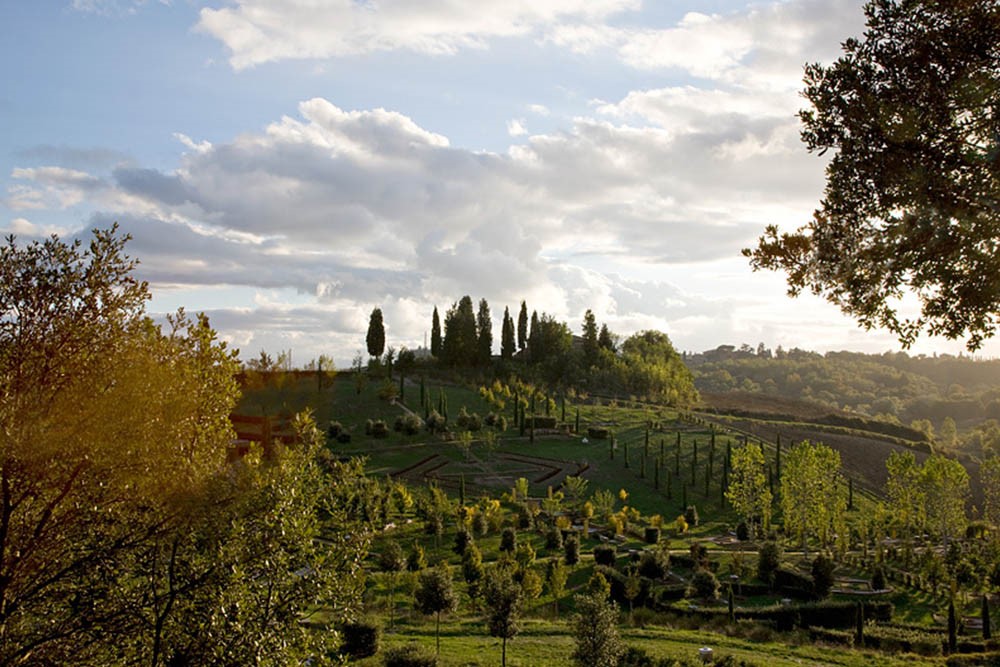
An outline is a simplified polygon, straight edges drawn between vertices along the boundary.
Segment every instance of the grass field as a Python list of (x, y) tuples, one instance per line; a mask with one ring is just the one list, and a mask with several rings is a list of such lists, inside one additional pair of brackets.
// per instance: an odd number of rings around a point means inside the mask
[[(433, 483), (455, 496), (462, 485), (470, 504), (481, 495), (504, 498), (518, 477), (525, 477), (536, 502), (558, 489), (567, 475), (578, 475), (588, 480), (588, 494), (600, 489), (627, 491), (627, 504), (646, 517), (656, 514), (664, 518), (663, 545), (675, 555), (686, 555), (693, 541), (705, 544), (722, 580), (736, 567), (735, 548), (728, 537), (739, 520), (722, 499), (722, 469), (728, 447), (739, 446), (750, 423), (714, 423), (660, 407), (610, 401), (567, 404), (565, 421), (572, 427), (579, 409), (581, 435), (564, 428), (557, 432), (523, 433), (513, 426), (512, 409), (505, 409), (510, 425), (492, 444), (479, 432), (466, 450), (454, 435), (389, 433), (385, 438), (365, 434), (367, 420), (382, 419), (391, 428), (397, 417), (406, 413), (406, 406), (380, 398), (381, 381), (357, 383), (353, 374), (343, 372), (321, 389), (312, 375), (276, 383), (248, 387), (238, 410), (241, 414), (286, 416), (309, 407), (321, 429), (336, 420), (350, 436), (350, 443), (329, 441), (328, 446), (338, 456), (364, 456), (369, 475), (396, 478), (417, 489)], [(626, 643), (661, 657), (694, 658), (698, 647), (705, 645), (758, 665), (900, 665), (943, 664), (942, 659), (902, 656), (814, 644), (806, 632), (778, 633), (765, 626), (745, 622), (701, 628), (690, 618), (643, 610), (636, 614), (645, 621), (644, 628), (625, 621), (621, 627)], [(426, 533), (422, 522), (412, 512), (395, 517), (397, 527), (374, 538), (365, 598), (367, 613), (387, 624), (390, 580), (378, 570), (377, 555), (390, 538), (407, 550), (420, 543), (429, 563), (447, 563), (452, 569), (462, 599), (461, 612), (446, 619), (442, 628), (441, 665), (482, 665), (499, 663), (499, 641), (488, 636), (461, 579), (460, 558), (453, 550), (455, 527), (450, 524), (440, 538)], [(581, 562), (573, 569), (560, 605), (563, 620), (552, 620), (553, 598), (547, 593), (528, 603), (523, 632), (508, 645), (508, 665), (566, 665), (574, 646), (569, 623), (574, 593), (584, 588), (594, 570), (593, 548), (602, 542), (597, 534), (581, 536)], [(395, 587), (396, 626), (384, 636), (383, 647), (414, 641), (429, 646), (434, 644), (434, 623), (412, 611), (414, 574), (402, 574)], [(461, 409), (484, 416), (491, 408), (475, 388), (429, 381), (424, 388), (434, 407), (446, 401), (452, 422)], [(892, 597), (898, 622), (940, 627), (941, 600), (929, 594), (899, 590)], [(543, 532), (519, 531), (518, 540), (531, 543), (538, 557), (534, 567), (541, 574), (546, 558), (562, 556), (560, 551), (546, 551)], [(645, 548), (640, 532), (631, 529), (618, 539), (618, 567), (623, 571), (630, 554)], [(682, 535), (673, 529), (673, 520), (688, 505), (696, 505), (702, 521)], [(475, 539), (487, 564), (497, 559), (500, 537), (498, 529)], [(776, 431), (763, 429), (753, 433), (762, 440), (768, 463), (774, 463)], [(737, 601), (739, 606), (756, 607), (780, 603), (780, 595), (758, 595)], [(414, 406), (420, 405), (419, 377), (406, 382), (403, 397)], [(863, 580), (871, 574), (864, 568), (841, 565), (839, 576)], [(788, 447), (804, 425), (781, 425), (782, 440)], [(859, 490), (851, 517), (862, 515), (872, 498)], [(583, 437), (591, 425), (610, 430), (614, 440)], [(745, 568), (755, 568), (755, 546), (750, 544), (743, 555)], [(808, 569), (800, 556), (786, 553), (786, 564)], [(692, 574), (682, 567), (669, 575), (676, 584)], [(865, 459), (845, 457), (848, 465), (864, 466)], [(975, 601), (970, 601), (962, 612), (975, 616)], [(356, 664), (373, 666), (381, 662), (372, 658)], [(516, 507), (505, 502), (509, 522)], [(552, 414), (562, 418), (561, 403)]]

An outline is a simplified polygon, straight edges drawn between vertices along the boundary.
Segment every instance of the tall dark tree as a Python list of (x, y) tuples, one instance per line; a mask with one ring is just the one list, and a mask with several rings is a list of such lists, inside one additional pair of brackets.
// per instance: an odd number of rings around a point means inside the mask
[(615, 352), (616, 348), (615, 336), (611, 333), (606, 324), (602, 324), (598, 337), (598, 343), (600, 348)]
[(522, 300), (517, 325), (517, 341), (518, 349), (522, 350), (527, 346), (528, 332), (528, 316), (526, 302)]
[(585, 314), (583, 326), (583, 353), (585, 365), (588, 367), (596, 363), (599, 349), (598, 330), (595, 317), (592, 310), (588, 309)]
[[(792, 296), (806, 290), (823, 295), (866, 327), (886, 327), (908, 346), (922, 332), (965, 340), (970, 351), (995, 333), (1000, 305), (1000, 160), (1000, 104), (1000, 3), (988, 1), (870, 0), (864, 7), (868, 26), (863, 36), (843, 42), (844, 55), (829, 67), (814, 63), (806, 67), (804, 95), (812, 107), (800, 112), (803, 139), (809, 151), (830, 154), (825, 195), (813, 220), (793, 233), (781, 233), (771, 224), (754, 249), (744, 250), (753, 267), (785, 271)], [(897, 307), (905, 293), (915, 293), (922, 306), (916, 318), (901, 315)]]
[(487, 300), (484, 298), (480, 300), (476, 319), (477, 339), (477, 360), (480, 365), (488, 365), (492, 356), (492, 349), (493, 339), (491, 314)]
[(431, 354), (436, 358), (440, 358), (442, 350), (442, 340), (441, 323), (436, 305), (433, 311), (431, 333)]
[(370, 316), (370, 320), (366, 338), (367, 349), (370, 356), (377, 359), (381, 357), (385, 348), (385, 330), (381, 308), (374, 308)]
[(509, 313), (509, 309), (505, 307), (502, 326), (501, 355), (502, 359), (507, 360), (511, 360), (516, 349), (515, 330), (514, 322)]
[(538, 363), (543, 357), (540, 342), (538, 338), (538, 326), (539, 320), (537, 310), (534, 310), (531, 315), (527, 346), (529, 351), (529, 355), (532, 363)]
[(450, 308), (445, 316), (444, 329), (444, 336), (441, 357), (445, 363), (455, 366), (471, 366), (475, 364), (479, 353), (476, 316), (471, 298), (467, 294)]

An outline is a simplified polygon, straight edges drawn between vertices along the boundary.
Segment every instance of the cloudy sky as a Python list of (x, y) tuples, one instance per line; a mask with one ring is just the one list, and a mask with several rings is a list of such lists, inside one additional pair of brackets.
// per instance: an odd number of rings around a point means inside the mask
[[(772, 222), (791, 228), (808, 221), (822, 193), (824, 158), (806, 153), (797, 136), (802, 64), (835, 59), (841, 41), (863, 29), (860, 0), (674, 0), (161, 0), (43, 0), (0, 4), (0, 228), (24, 240), (48, 234), (83, 235), (116, 221), (135, 238), (129, 245), (154, 293), (151, 311), (204, 310), (223, 337), (249, 356), (291, 348), (298, 364), (325, 352), (346, 365), (363, 347), (369, 312), (382, 307), (390, 346), (421, 346), (435, 305), (443, 311), (464, 294), (490, 301), (497, 335), (504, 306), (550, 312), (578, 330), (587, 307), (621, 335), (650, 327), (666, 331), (681, 350), (700, 351), (725, 343), (881, 352), (899, 347), (886, 332), (864, 331), (816, 297), (787, 298), (782, 275), (752, 273), (740, 253)], [(924, 339), (914, 352), (959, 352), (962, 344)]]

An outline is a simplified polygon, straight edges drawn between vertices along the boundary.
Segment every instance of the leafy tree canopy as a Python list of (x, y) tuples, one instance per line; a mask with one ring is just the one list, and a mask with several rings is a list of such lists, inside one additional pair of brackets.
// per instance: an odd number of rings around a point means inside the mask
[[(863, 38), (846, 40), (843, 56), (830, 66), (814, 64), (806, 66), (804, 95), (812, 107), (801, 112), (803, 139), (810, 151), (834, 154), (827, 168), (827, 189), (813, 221), (793, 233), (781, 233), (770, 225), (756, 248), (744, 250), (753, 267), (786, 271), (792, 296), (807, 288), (826, 297), (866, 327), (882, 326), (896, 334), (904, 345), (910, 345), (921, 332), (963, 339), (972, 351), (995, 333), (1000, 299), (1000, 96), (1000, 3), (962, 0), (870, 0), (866, 5), (867, 29)], [(899, 302), (909, 292), (920, 302), (920, 316), (911, 317), (900, 313)]]

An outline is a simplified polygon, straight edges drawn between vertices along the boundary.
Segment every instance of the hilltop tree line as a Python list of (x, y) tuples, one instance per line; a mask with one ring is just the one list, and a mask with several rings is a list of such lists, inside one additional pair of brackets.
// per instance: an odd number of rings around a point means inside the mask
[(964, 356), (939, 355), (932, 357), (902, 353), (868, 354), (842, 351), (823, 354), (797, 349), (771, 351), (762, 343), (755, 348), (750, 346), (723, 346), (697, 354), (685, 354), (685, 361), (692, 371), (697, 390), (711, 393), (746, 392), (811, 401), (834, 410), (846, 410), (889, 422), (913, 426), (943, 447), (961, 449), (978, 456), (989, 456), (1000, 448), (1000, 386), (1000, 360), (979, 360)]
[[(581, 327), (581, 335), (574, 335), (568, 325), (547, 313), (534, 310), (529, 314), (526, 302), (521, 302), (516, 321), (508, 306), (504, 308), (501, 324), (500, 355), (494, 356), (493, 323), (490, 307), (486, 299), (480, 299), (477, 309), (467, 294), (447, 309), (443, 321), (436, 306), (432, 312), (430, 354), (436, 362), (448, 368), (491, 370), (502, 376), (513, 372), (536, 381), (552, 385), (645, 398), (675, 405), (689, 405), (698, 399), (692, 376), (666, 334), (651, 330), (636, 333), (623, 341), (603, 323), (599, 328), (593, 311), (587, 309)], [(381, 310), (377, 318), (374, 311), (370, 328), (382, 328)]]

